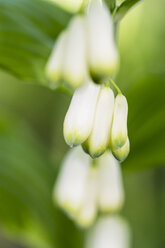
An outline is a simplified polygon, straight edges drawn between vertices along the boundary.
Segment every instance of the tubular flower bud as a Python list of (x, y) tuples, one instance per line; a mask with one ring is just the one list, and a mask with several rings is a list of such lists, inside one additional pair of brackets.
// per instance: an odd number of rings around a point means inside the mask
[(57, 183), (55, 184), (53, 196), (59, 206), (60, 206), (65, 210), (71, 214), (75, 214), (79, 210), (83, 203), (86, 184), (88, 177), (88, 173), (90, 165), (90, 158), (86, 154), (81, 151), (83, 150), (79, 147), (70, 151), (65, 158), (63, 162), (61, 170), (57, 180)]
[(86, 62), (86, 42), (85, 27), (84, 18), (80, 16), (75, 16), (72, 20), (68, 28), (67, 40), (66, 45), (64, 61), (63, 66), (63, 72), (64, 80), (70, 84), (73, 88), (76, 88), (80, 86), (84, 81), (87, 73)]
[(96, 217), (99, 210), (106, 212), (110, 212), (114, 211), (119, 210), (122, 205), (124, 200), (124, 196), (123, 187), (120, 168), (118, 161), (114, 158), (112, 154), (108, 152), (104, 154), (101, 158), (95, 160), (96, 165), (92, 165), (90, 157), (83, 152), (81, 147), (78, 147), (71, 150), (67, 155), (63, 162), (62, 167), (56, 182), (53, 193), (53, 197), (58, 205), (81, 227), (86, 228), (90, 226), (94, 221)]
[(84, 142), (88, 137), (90, 133), (92, 128), (95, 111), (97, 101), (100, 89), (100, 86), (97, 85), (90, 81), (89, 81), (75, 91), (71, 101), (71, 103), (67, 112), (64, 122), (63, 133), (64, 131), (64, 137), (67, 144), (71, 146), (75, 146), (80, 144)]
[(112, 150), (118, 149), (120, 148), (126, 143), (127, 139), (127, 124), (128, 106), (127, 101), (124, 95), (120, 94), (118, 94), (115, 100), (114, 113), (113, 121), (112, 126), (110, 140), (110, 145)]
[(118, 54), (116, 46), (114, 41), (114, 37), (113, 22), (109, 11), (107, 7), (103, 2), (97, 1), (92, 1), (88, 11), (86, 15), (86, 20), (88, 43), (88, 57), (90, 69), (92, 74), (95, 78), (99, 78), (103, 76), (110, 75), (112, 75), (115, 71), (117, 67), (118, 63)]
[(92, 167), (92, 165), (89, 171), (88, 178), (86, 185), (83, 203), (76, 217), (76, 220), (78, 224), (82, 227), (87, 227), (91, 225), (95, 219), (97, 215), (98, 206), (97, 202), (98, 186), (98, 171), (96, 167)]
[(127, 136), (127, 140), (126, 142), (122, 147), (118, 149), (112, 150), (112, 152), (116, 159), (120, 161), (121, 162), (123, 162), (125, 160), (129, 153), (130, 149), (130, 144), (129, 139)]
[(100, 92), (97, 103), (94, 121), (91, 133), (87, 140), (84, 144), (84, 150), (88, 152), (91, 156), (91, 157), (95, 158), (99, 156), (104, 153), (108, 145), (110, 137), (110, 132), (113, 114), (114, 106), (114, 95), (112, 90), (107, 86), (103, 86), (100, 91)]
[(105, 212), (113, 211), (117, 211), (118, 210), (122, 207), (124, 200), (124, 192), (122, 178), (120, 165), (110, 152), (106, 152), (100, 159), (99, 157), (99, 190), (100, 188), (99, 194), (99, 198), (98, 200), (100, 209)]
[(59, 37), (56, 42), (52, 52), (47, 63), (46, 68), (46, 74), (48, 78), (49, 79), (54, 82), (61, 80), (62, 76), (62, 71), (63, 61), (65, 49), (66, 43), (66, 39), (67, 33), (65, 32), (63, 32)]
[(119, 216), (106, 216), (99, 219), (94, 226), (89, 232), (88, 236), (87, 237), (85, 248), (110, 248), (108, 247), (117, 248), (130, 248), (131, 246), (130, 238), (131, 238), (129, 225), (128, 224), (124, 219)]

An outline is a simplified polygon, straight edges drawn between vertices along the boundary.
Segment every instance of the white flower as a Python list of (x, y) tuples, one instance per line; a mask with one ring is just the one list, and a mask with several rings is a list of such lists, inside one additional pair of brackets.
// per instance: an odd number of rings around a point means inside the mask
[(90, 133), (92, 128), (95, 111), (97, 101), (100, 89), (100, 86), (97, 85), (90, 81), (89, 81), (75, 91), (73, 96), (68, 110), (64, 121), (64, 128), (63, 126), (64, 137), (67, 144), (71, 146), (75, 146), (80, 144), (84, 142), (88, 137)]
[(64, 59), (63, 64), (63, 72), (64, 80), (70, 84), (73, 88), (77, 88), (78, 87), (84, 82), (87, 72), (86, 63), (87, 65), (86, 50), (86, 40), (85, 27), (84, 18), (79, 15), (77, 16), (73, 17), (69, 25), (68, 29), (66, 46)]
[(118, 55), (116, 47), (114, 40), (114, 36), (113, 23), (109, 10), (105, 4), (104, 3), (104, 2), (93, 0), (86, 15), (87, 36), (88, 40), (87, 46), (88, 50), (88, 57), (90, 69), (93, 75), (97, 77), (113, 74), (117, 67), (118, 63)]
[(76, 221), (79, 225), (83, 227), (87, 227), (91, 225), (94, 221), (97, 215), (98, 207), (97, 201), (98, 191), (98, 169), (95, 167), (91, 166), (90, 170), (89, 170), (87, 182), (86, 184), (84, 198), (83, 203), (76, 217)]
[(122, 178), (120, 165), (110, 152), (106, 152), (103, 156), (99, 158), (99, 197), (98, 202), (100, 209), (104, 212), (111, 212), (119, 210), (122, 206), (124, 201), (124, 192)]
[(53, 197), (58, 205), (80, 226), (84, 228), (89, 227), (93, 223), (97, 216), (98, 211), (100, 210), (103, 212), (110, 212), (119, 210), (122, 206), (124, 200), (124, 196), (122, 180), (121, 173), (118, 161), (116, 160), (110, 152), (105, 153), (101, 158), (97, 159), (93, 162), (89, 156), (83, 152), (81, 147), (77, 147), (72, 149), (67, 155), (63, 163), (58, 177), (57, 182), (54, 187)]
[(131, 246), (131, 238), (130, 229), (128, 224), (124, 219), (119, 216), (106, 216), (101, 218), (100, 218), (94, 226), (89, 232), (87, 238), (85, 248), (130, 248)]
[(53, 197), (57, 203), (71, 218), (75, 220), (78, 225), (82, 227), (87, 227), (92, 224), (95, 219), (97, 215), (98, 206), (97, 202), (98, 188), (98, 168), (91, 166), (91, 160), (89, 156), (83, 152), (81, 147), (78, 147), (71, 150), (67, 155), (63, 163), (58, 177), (57, 182), (54, 187)]
[(54, 189), (53, 197), (61, 207), (71, 214), (75, 214), (79, 210), (83, 203), (84, 199), (85, 190), (86, 184), (88, 178), (88, 174), (90, 165), (90, 158), (86, 154), (81, 151), (83, 150), (79, 147), (75, 148), (68, 153), (63, 162), (61, 170), (56, 183)]
[(112, 150), (113, 155), (121, 162), (125, 160), (129, 153), (130, 149), (130, 144), (129, 139), (127, 136), (127, 140), (125, 144), (120, 148)]
[(120, 94), (118, 94), (115, 100), (114, 113), (113, 121), (112, 125), (111, 134), (111, 140), (110, 145), (112, 150), (120, 148), (126, 143), (127, 139), (127, 124), (128, 106), (127, 101), (124, 95)]
[(95, 116), (91, 133), (89, 137), (83, 146), (84, 146), (85, 150), (94, 158), (99, 156), (104, 153), (109, 143), (110, 136), (110, 132), (113, 114), (114, 108), (114, 95), (112, 90), (107, 86), (102, 86), (98, 99), (96, 109)]
[(63, 32), (59, 37), (56, 42), (52, 52), (48, 60), (46, 67), (46, 74), (49, 79), (54, 82), (58, 82), (62, 77), (62, 65), (64, 56), (66, 41), (67, 32)]

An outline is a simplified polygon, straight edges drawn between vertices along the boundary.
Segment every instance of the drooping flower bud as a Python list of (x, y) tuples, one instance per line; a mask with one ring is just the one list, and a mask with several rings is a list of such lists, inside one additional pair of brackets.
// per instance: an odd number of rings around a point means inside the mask
[(118, 94), (115, 100), (114, 113), (112, 126), (111, 130), (110, 141), (110, 145), (112, 150), (118, 149), (120, 148), (126, 143), (127, 139), (127, 124), (128, 106), (127, 101), (124, 95), (120, 94)]
[(75, 91), (73, 96), (68, 110), (64, 121), (64, 128), (63, 126), (64, 137), (67, 144), (71, 146), (75, 146), (80, 144), (84, 142), (88, 137), (91, 131), (93, 124), (94, 117), (96, 106), (97, 101), (100, 89), (100, 86), (97, 85), (90, 81), (88, 81), (83, 85)]
[(83, 203), (76, 217), (76, 222), (82, 227), (89, 227), (94, 221), (97, 215), (98, 207), (98, 201), (97, 203), (98, 197), (97, 199), (98, 193), (98, 169), (95, 167), (91, 166), (90, 170), (89, 171), (87, 182), (86, 184), (84, 198)]
[(110, 137), (110, 132), (113, 114), (114, 108), (114, 96), (113, 91), (108, 87), (110, 86), (103, 86), (100, 91), (100, 92), (97, 103), (96, 108), (95, 116), (91, 133), (87, 140), (83, 145), (85, 151), (87, 151), (91, 156), (91, 157), (95, 158), (99, 156), (104, 153), (108, 145)]
[(100, 209), (104, 212), (113, 212), (119, 210), (122, 206), (124, 202), (124, 192), (122, 178), (120, 165), (110, 152), (106, 152), (103, 156), (99, 158), (99, 176), (100, 174), (99, 181), (99, 198), (98, 200)]
[(125, 144), (120, 148), (112, 150), (113, 156), (114, 154), (115, 158), (121, 162), (123, 162), (125, 160), (129, 153), (130, 149), (130, 144), (129, 139), (127, 136), (127, 140)]
[(70, 214), (76, 214), (82, 205), (84, 200), (85, 189), (88, 178), (88, 174), (90, 165), (90, 158), (84, 153), (83, 153), (81, 148), (79, 147), (78, 147), (73, 149), (68, 153), (63, 162), (61, 170), (57, 180), (57, 183), (55, 184), (53, 196), (59, 206), (60, 206), (66, 211)]
[(113, 74), (117, 68), (118, 62), (118, 54), (114, 39), (113, 21), (112, 20), (109, 10), (105, 4), (105, 3), (98, 0), (93, 0), (95, 1), (92, 1), (90, 6), (86, 15), (86, 20), (88, 44), (88, 58), (89, 62), (90, 70), (94, 78), (99, 78), (104, 76), (108, 76)]
[(89, 231), (86, 242), (85, 248), (130, 248), (131, 246), (131, 238), (130, 229), (128, 224), (124, 219), (119, 216), (104, 216), (106, 217), (101, 217), (96, 223), (93, 228)]
[(73, 17), (69, 25), (68, 30), (66, 46), (64, 59), (63, 66), (63, 74), (64, 80), (70, 84), (73, 88), (77, 88), (78, 87), (84, 82), (87, 72), (86, 63), (87, 65), (86, 50), (86, 41), (85, 26), (84, 19), (82, 16), (78, 15), (78, 16)]
[(48, 78), (49, 79), (53, 82), (55, 83), (62, 79), (62, 74), (63, 60), (64, 56), (66, 43), (66, 39), (67, 33), (65, 32), (63, 32), (59, 37), (56, 42), (52, 52), (47, 63), (46, 68), (46, 74)]

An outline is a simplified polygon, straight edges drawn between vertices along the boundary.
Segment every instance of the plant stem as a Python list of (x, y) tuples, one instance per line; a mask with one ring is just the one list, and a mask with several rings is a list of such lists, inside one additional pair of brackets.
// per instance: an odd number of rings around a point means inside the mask
[(110, 83), (113, 85), (116, 90), (117, 90), (118, 94), (122, 94), (121, 90), (119, 88), (116, 84), (112, 79), (110, 79)]

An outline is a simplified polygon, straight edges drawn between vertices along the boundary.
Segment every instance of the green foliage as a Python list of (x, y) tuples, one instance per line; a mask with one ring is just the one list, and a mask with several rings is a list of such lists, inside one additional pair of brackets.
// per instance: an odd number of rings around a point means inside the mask
[[(52, 200), (52, 190), (55, 178), (55, 170), (48, 158), (48, 155), (45, 148), (41, 144), (41, 143), (31, 130), (27, 126), (24, 122), (17, 121), (9, 115), (4, 114), (0, 110), (0, 203), (0, 220), (5, 232), (9, 235), (17, 237), (20, 241), (39, 248), (62, 247), (77, 247), (77, 241), (79, 241), (79, 233), (73, 226), (55, 207)], [(76, 235), (76, 239), (70, 239), (70, 236), (63, 232), (63, 224), (65, 227), (65, 232), (70, 227), (70, 235)]]
[(123, 165), (123, 169), (134, 170), (142, 169), (159, 166), (165, 164), (165, 154), (163, 150), (165, 146), (165, 141), (164, 137), (165, 131), (165, 111), (164, 97), (165, 87), (165, 76), (163, 67), (165, 54), (164, 49), (164, 43), (165, 31), (163, 23), (163, 10), (161, 6), (165, 3), (161, 0), (159, 5), (153, 0), (146, 2), (136, 8), (125, 18), (121, 24), (121, 31), (119, 35), (119, 45), (121, 57), (121, 67), (116, 80), (119, 84), (124, 93), (128, 97), (129, 110), (128, 127), (131, 144), (131, 151), (129, 156)]
[(130, 107), (129, 110), (129, 117), (128, 122), (129, 132), (131, 143), (131, 151), (129, 156), (124, 165), (125, 169), (133, 170), (137, 170), (159, 166), (164, 164), (165, 160), (165, 154), (164, 150), (165, 144), (165, 103), (164, 99), (165, 85), (164, 81), (165, 75), (152, 75), (144, 78), (135, 82), (134, 86), (127, 92), (128, 103)]
[(115, 16), (115, 21), (118, 22), (123, 18), (130, 8), (131, 8), (136, 4), (141, 1), (143, 0), (126, 0), (120, 5), (118, 5), (120, 6), (116, 8), (114, 18)]
[[(0, 67), (6, 70), (22, 80), (25, 81), (47, 85), (49, 84), (46, 80), (44, 70), (47, 59), (52, 48), (56, 38), (61, 31), (61, 30), (65, 28), (69, 20), (71, 15), (54, 4), (49, 1), (39, 0), (0, 0)], [(113, 13), (115, 9), (115, 17), (118, 20), (122, 18), (129, 8), (133, 6), (139, 0), (127, 0), (116, 9), (115, 8), (115, 0), (107, 0), (107, 3)]]
[(46, 84), (45, 76), (44, 71), (44, 67), (50, 51), (54, 43), (55, 39), (61, 30), (65, 28), (65, 27), (68, 22), (70, 15), (55, 5), (47, 1), (39, 0), (0, 0), (0, 67), (8, 71), (13, 74), (17, 77), (23, 80), (37, 83)]

